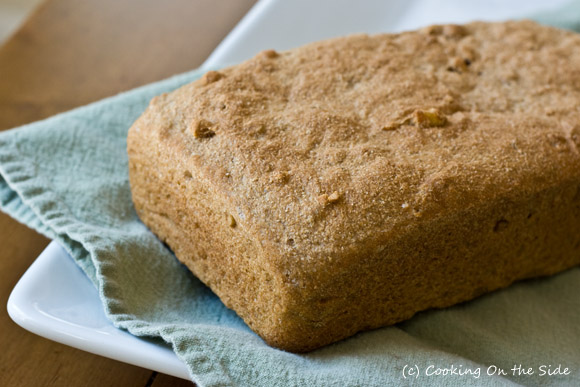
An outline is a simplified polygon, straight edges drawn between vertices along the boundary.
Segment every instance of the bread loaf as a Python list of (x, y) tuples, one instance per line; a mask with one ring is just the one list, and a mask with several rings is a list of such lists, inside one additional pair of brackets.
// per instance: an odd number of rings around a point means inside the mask
[(553, 274), (580, 263), (580, 35), (526, 21), (433, 26), (417, 31), (373, 36), (356, 35), (314, 43), (287, 52), (265, 51), (239, 65), (208, 73), (200, 79), (173, 92), (156, 97), (128, 133), (130, 180), (134, 204), (141, 219), (193, 272), (270, 345), (291, 351), (308, 351), (366, 330), (400, 322), (425, 309), (448, 307), (527, 278)]

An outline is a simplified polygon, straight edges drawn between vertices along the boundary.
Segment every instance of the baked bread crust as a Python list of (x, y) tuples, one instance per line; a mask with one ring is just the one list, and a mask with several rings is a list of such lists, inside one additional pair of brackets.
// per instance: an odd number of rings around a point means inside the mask
[(176, 256), (269, 344), (289, 351), (308, 351), (365, 330), (399, 322), (422, 310), (449, 306), (508, 285), (520, 279), (552, 274), (580, 263), (580, 85), (580, 35), (526, 21), (433, 26), (418, 31), (373, 36), (357, 35), (314, 43), (285, 52), (266, 51), (237, 66), (207, 73), (204, 77), (169, 94), (158, 96), (130, 129), (128, 139), (130, 181), (136, 210), (145, 224), (175, 251)]

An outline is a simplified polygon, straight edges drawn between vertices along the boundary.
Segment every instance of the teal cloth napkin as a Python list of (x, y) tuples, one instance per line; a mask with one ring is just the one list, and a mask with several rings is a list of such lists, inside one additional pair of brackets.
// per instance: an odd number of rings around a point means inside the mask
[(463, 385), (580, 385), (580, 267), (549, 278), (520, 282), (506, 289), (448, 309), (424, 312), (401, 324), (360, 334), (308, 354), (292, 354), (269, 347), (257, 336), (205, 286), (184, 268), (139, 220), (132, 205), (127, 173), (126, 138), (127, 130), (153, 96), (176, 88), (199, 77), (199, 70), (125, 93), (51, 118), (0, 134), (0, 205), (3, 211), (45, 235), (60, 242), (97, 287), (108, 318), (117, 326), (138, 336), (159, 337), (171, 345), (178, 357), (187, 365), (192, 380), (201, 386), (314, 386)]

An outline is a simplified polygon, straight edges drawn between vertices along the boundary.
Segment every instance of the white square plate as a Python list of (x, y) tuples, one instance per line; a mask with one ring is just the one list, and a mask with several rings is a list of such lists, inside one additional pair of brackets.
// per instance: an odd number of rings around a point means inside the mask
[[(486, 1), (446, 0), (363, 0), (354, 2), (349, 0), (260, 0), (248, 13), (217, 48), (204, 64), (203, 68), (217, 68), (247, 59), (264, 49), (284, 50), (313, 41), (353, 33), (367, 33), (392, 32), (417, 28), (428, 24), (452, 22), (461, 23), (473, 20), (501, 20), (535, 14), (564, 4), (569, 0), (558, 0), (550, 2), (539, 0)], [(186, 379), (190, 379), (187, 370), (168, 346), (161, 343), (135, 337), (114, 327), (106, 318), (96, 289), (67, 253), (53, 241), (22, 277), (14, 289), (8, 301), (8, 311), (12, 319), (22, 327), (43, 337), (103, 356)]]

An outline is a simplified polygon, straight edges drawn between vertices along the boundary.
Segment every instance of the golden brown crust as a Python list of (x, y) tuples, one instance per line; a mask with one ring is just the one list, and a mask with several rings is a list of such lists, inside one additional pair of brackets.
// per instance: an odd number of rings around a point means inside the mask
[(269, 343), (288, 350), (309, 350), (367, 329), (403, 320), (424, 309), (451, 305), (526, 277), (549, 274), (580, 262), (580, 237), (569, 230), (580, 225), (580, 36), (568, 32), (523, 21), (500, 23), (474, 23), (463, 26), (434, 26), (418, 31), (392, 35), (356, 35), (312, 44), (286, 52), (265, 51), (249, 61), (205, 76), (173, 93), (157, 97), (129, 132), (130, 177), (135, 205), (144, 222), (174, 249), (177, 256)]

